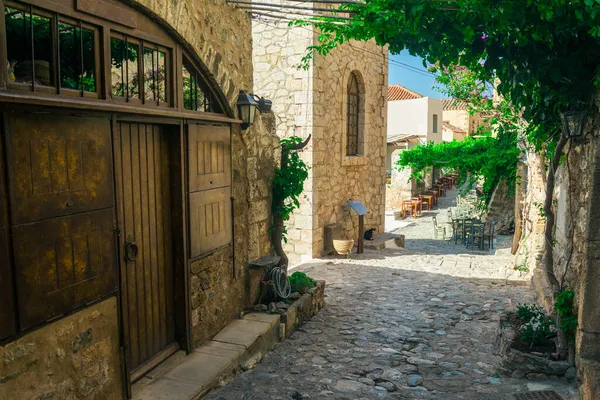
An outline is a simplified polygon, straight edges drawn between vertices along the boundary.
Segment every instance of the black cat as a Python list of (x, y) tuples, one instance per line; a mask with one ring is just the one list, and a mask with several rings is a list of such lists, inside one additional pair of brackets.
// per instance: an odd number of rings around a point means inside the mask
[(374, 228), (373, 228), (366, 230), (364, 233), (364, 239), (367, 240), (374, 240), (373, 235), (373, 234), (376, 229)]

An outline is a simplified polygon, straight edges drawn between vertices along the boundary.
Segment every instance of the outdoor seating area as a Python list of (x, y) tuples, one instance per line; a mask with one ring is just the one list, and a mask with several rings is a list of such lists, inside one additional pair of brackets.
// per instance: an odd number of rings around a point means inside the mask
[(456, 245), (460, 244), (464, 245), (467, 249), (490, 250), (494, 248), (495, 230), (496, 222), (486, 223), (486, 215), (484, 211), (479, 209), (477, 205), (478, 199), (475, 193), (470, 193), (464, 196), (457, 195), (457, 207), (448, 209), (448, 223), (452, 230), (452, 239)]
[(444, 197), (447, 195), (447, 191), (452, 189), (458, 182), (458, 174), (449, 174), (437, 179), (430, 189), (417, 194), (417, 196), (403, 201), (400, 213), (402, 218), (405, 218), (411, 216), (416, 219), (418, 217), (423, 215), (423, 211), (431, 211), (438, 205), (439, 197)]

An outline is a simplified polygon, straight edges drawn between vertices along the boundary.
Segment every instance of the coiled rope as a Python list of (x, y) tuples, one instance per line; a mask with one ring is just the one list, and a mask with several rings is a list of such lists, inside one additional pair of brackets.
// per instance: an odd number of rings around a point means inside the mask
[(273, 267), (269, 272), (269, 279), (272, 283), (271, 287), (274, 295), (283, 299), (288, 298), (291, 293), (291, 286), (285, 270), (279, 267)]

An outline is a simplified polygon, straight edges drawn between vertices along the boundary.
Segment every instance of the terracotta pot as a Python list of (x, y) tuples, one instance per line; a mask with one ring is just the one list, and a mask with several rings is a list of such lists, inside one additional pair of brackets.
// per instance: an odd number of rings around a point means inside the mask
[(352, 249), (354, 244), (354, 240), (340, 240), (334, 239), (333, 242), (333, 246), (337, 253), (341, 255), (346, 255), (350, 253)]

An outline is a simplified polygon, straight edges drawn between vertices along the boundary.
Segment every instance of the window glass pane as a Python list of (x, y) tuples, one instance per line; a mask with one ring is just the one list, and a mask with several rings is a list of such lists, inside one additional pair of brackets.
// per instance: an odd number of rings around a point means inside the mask
[(204, 86), (200, 75), (194, 67), (184, 58), (183, 65), (183, 79), (184, 105), (185, 109), (197, 111), (209, 111), (220, 112), (213, 109), (210, 98), (206, 91), (202, 89)]
[(138, 61), (139, 63), (138, 55), (139, 47), (137, 44), (127, 43), (127, 59), (126, 61), (128, 98), (139, 98), (139, 76)]
[(82, 33), (83, 61), (83, 71), (81, 79), (83, 86), (83, 90), (89, 92), (96, 92), (96, 62), (95, 58), (96, 54), (95, 43), (95, 33), (94, 31), (83, 28)]
[[(52, 20), (49, 18), (38, 16), (34, 14), (32, 20), (33, 20), (34, 40), (34, 64), (36, 84), (40, 84), (50, 86), (54, 85), (53, 58), (52, 25)], [(29, 63), (29, 67), (31, 70), (31, 63)]]
[(198, 83), (198, 78), (196, 78), (196, 87), (195, 96), (196, 110), (203, 111), (208, 111), (208, 105), (207, 100), (205, 94), (200, 87)]
[(111, 38), (111, 76), (112, 96), (123, 97), (125, 96), (124, 76), (125, 76), (125, 45), (124, 41), (116, 38)]
[(5, 6), (6, 41), (7, 43), (8, 67), (8, 80), (14, 82), (31, 83), (32, 75), (31, 48), (31, 19), (28, 13)]
[[(36, 15), (32, 18), (29, 13), (5, 6), (6, 40), (7, 44), (8, 66), (8, 80), (14, 82), (31, 83), (35, 72), (35, 84), (50, 86), (54, 85), (53, 50), (52, 35), (52, 19)], [(32, 22), (34, 38), (33, 43), (36, 61), (32, 62), (32, 45), (31, 34)]]
[(166, 85), (166, 56), (164, 52), (158, 51), (158, 65), (157, 78), (156, 82), (157, 86), (158, 98), (160, 102), (167, 102)]
[(61, 85), (62, 88), (77, 89), (79, 88), (79, 75), (80, 65), (78, 32), (78, 28), (72, 25), (60, 22), (59, 27), (60, 65)]
[(194, 85), (192, 81), (192, 77), (190, 73), (186, 67), (185, 62), (182, 69), (183, 83), (183, 96), (184, 108), (187, 110), (195, 110), (193, 98), (193, 87)]
[(27, 73), (24, 68), (23, 64), (27, 62), (31, 65), (30, 17), (25, 12), (8, 7), (5, 7), (6, 40), (7, 44), (8, 66), (8, 80), (11, 82), (26, 82), (27, 74), (31, 77), (31, 72)]
[(146, 100), (156, 101), (156, 78), (157, 52), (148, 48), (144, 48), (144, 55), (143, 59), (144, 67), (144, 96)]

